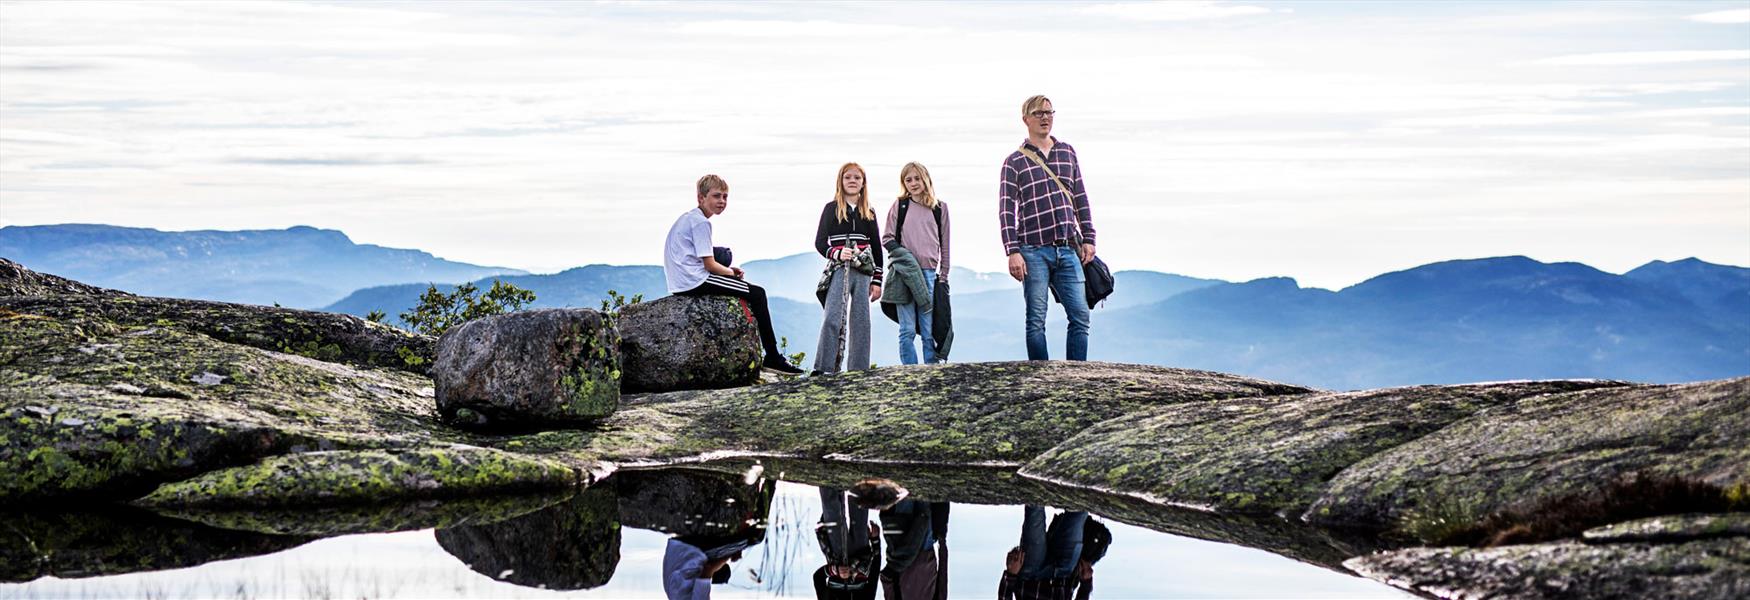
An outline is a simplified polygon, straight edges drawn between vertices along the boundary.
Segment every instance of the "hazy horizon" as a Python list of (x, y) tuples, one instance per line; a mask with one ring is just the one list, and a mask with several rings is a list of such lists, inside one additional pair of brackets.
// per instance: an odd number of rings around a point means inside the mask
[[(1227, 277), (1220, 274), (1194, 274), (1168, 270), (1125, 267), (1114, 267), (1114, 272), (1133, 271), (1145, 271), (1203, 279), (1220, 280), (1235, 283), (1243, 283), (1254, 279), (1284, 277), (1293, 279), (1303, 288), (1314, 288), (1338, 291), (1378, 276), (1441, 262), (1495, 259), (1522, 256), (1546, 264), (1577, 261), (1552, 261), (1522, 254), (1509, 254), (1492, 256), (1452, 257), (1372, 274), (1340, 287), (1314, 286), (1292, 273), (1280, 273), (1245, 279)], [(411, 250), (425, 252), (437, 259), (471, 264), (479, 267), (512, 269), (524, 271), (531, 275), (551, 275), (574, 269), (595, 266), (660, 268), (660, 263), (624, 263), (591, 261), (587, 260), (551, 271), (539, 271), (526, 269), (513, 265), (481, 264), (439, 255), (422, 248), (402, 248), (382, 246), (393, 250)], [(781, 256), (737, 256), (738, 264), (760, 261), (775, 261), (814, 253), (812, 249)], [(292, 225), (284, 228), (244, 230), (211, 230), (207, 229), (179, 230), (156, 229), (168, 233), (188, 233), (210, 231), (229, 233), (248, 231), (282, 231), (295, 227), (314, 227), (307, 225)], [(1697, 257), (1681, 257), (1670, 259), (1649, 259), (1619, 271), (1605, 269), (1595, 265), (1586, 265), (1617, 276), (1654, 261), (1675, 262)], [(125, 226), (100, 223), (60, 223), (31, 226)], [(381, 246), (358, 240), (345, 230), (332, 230), (345, 235), (356, 244)], [(1006, 272), (998, 271), (983, 271), (971, 269), (980, 274), (1007, 278)], [(1750, 269), (1750, 265), (1729, 264), (1703, 260), (1716, 265)]]
[(746, 260), (806, 253), (838, 164), (852, 160), (868, 167), (876, 209), (884, 211), (897, 190), (898, 165), (924, 162), (954, 213), (955, 264), (985, 273), (1004, 270), (994, 212), (999, 161), (1023, 138), (1018, 104), (1034, 92), (1052, 96), (1059, 112), (1056, 134), (1080, 152), (1104, 254), (1115, 267), (1233, 280), (1289, 275), (1305, 286), (1337, 290), (1375, 275), (1446, 260), (1522, 255), (1544, 262), (1579, 262), (1616, 274), (1656, 259), (1750, 265), (1750, 2), (1554, 3), (1180, 2), (1154, 3), (320, 3), (3, 3), (0, 40), (0, 226), (88, 222), (169, 230), (281, 229), (300, 224), (344, 231), (357, 243), (419, 249), (450, 260), (548, 273), (587, 263), (659, 265), (661, 235), (692, 202), (692, 181), (710, 171), (730, 180), (731, 206), (716, 222), (719, 240)]

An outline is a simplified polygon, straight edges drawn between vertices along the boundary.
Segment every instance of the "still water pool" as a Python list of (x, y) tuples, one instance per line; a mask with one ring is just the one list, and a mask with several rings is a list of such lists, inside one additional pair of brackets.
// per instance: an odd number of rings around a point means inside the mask
[[(886, 568), (910, 558), (906, 582), (934, 581), (951, 598), (997, 598), (1011, 549), (1021, 545), (1030, 507), (1038, 522), (1029, 547), (1045, 551), (1010, 577), (1010, 587), (1052, 577), (1047, 561), (1071, 566), (1057, 582), (1090, 587), (1092, 598), (1404, 598), (1407, 594), (1344, 572), (1336, 563), (1366, 545), (1276, 519), (1249, 520), (1162, 509), (1142, 503), (1027, 482), (1003, 470), (961, 470), (911, 478), (902, 473), (872, 473), (893, 483), (865, 483), (857, 496), (839, 494), (865, 477), (855, 472), (765, 461), (618, 473), (588, 490), (570, 495), (319, 512), (206, 512), (163, 515), (123, 510), (11, 513), (0, 531), (0, 598), (663, 598), (665, 578), (683, 555), (698, 552), (693, 566), (727, 558), (715, 584), (696, 579), (715, 598), (816, 597), (816, 571), (827, 564), (829, 551), (841, 557), (863, 550), (831, 585), (863, 586), (858, 560), (876, 556)], [(854, 520), (859, 499), (893, 506), (866, 514), (881, 530), (879, 550), (818, 535), (824, 508)], [(1168, 533), (1252, 543), (1273, 551)], [(815, 485), (790, 481), (799, 470)], [(1066, 536), (1072, 524), (1082, 526), (1082, 536)], [(1091, 556), (1088, 572), (1073, 568)]]

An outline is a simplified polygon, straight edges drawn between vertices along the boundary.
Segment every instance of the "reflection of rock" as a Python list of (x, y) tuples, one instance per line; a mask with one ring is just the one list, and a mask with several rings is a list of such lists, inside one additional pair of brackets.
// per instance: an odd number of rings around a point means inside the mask
[(651, 471), (621, 471), (604, 481), (617, 491), (621, 523), (631, 527), (657, 531), (676, 536), (721, 538), (732, 537), (761, 539), (773, 497), (774, 485), (763, 478), (750, 484), (740, 474), (691, 469), (666, 469)]
[(1671, 542), (1720, 537), (1750, 537), (1750, 513), (1740, 512), (1720, 514), (1694, 514), (1674, 515), (1637, 520), (1587, 530), (1583, 534), (1584, 541), (1591, 543), (1644, 542)]
[(580, 482), (580, 474), (563, 463), (475, 446), (429, 449), (313, 452), (268, 458), (256, 464), (213, 471), (191, 479), (165, 484), (136, 503), (153, 506), (267, 507), (380, 502), (387, 498), (438, 498), (502, 492), (521, 492), (570, 488)]
[(568, 491), (536, 495), (508, 495), (420, 500), (368, 505), (310, 506), (230, 510), (226, 509), (178, 508), (155, 509), (158, 514), (220, 528), (278, 535), (303, 535), (330, 536), (361, 533), (389, 532), (488, 524), (527, 514), (567, 500), (575, 493)]
[(1421, 593), (1443, 597), (1480, 598), (1750, 598), (1750, 537), (1729, 537), (1668, 544), (1630, 543), (1596, 545), (1570, 541), (1479, 549), (1465, 548), (1414, 548), (1350, 559), (1345, 565), (1367, 577)]
[(277, 536), (218, 529), (123, 508), (105, 511), (84, 511), (53, 513), (0, 513), (0, 582), (27, 582), (44, 576), (79, 578), (188, 567), (215, 561), (267, 554), (292, 548), (311, 541), (309, 537)]
[(628, 306), (621, 311), (619, 320), (625, 369), (624, 390), (629, 393), (722, 388), (748, 385), (754, 381), (762, 355), (758, 333), (739, 300), (725, 297), (693, 297), (672, 296)]
[[(839, 463), (763, 458), (766, 474), (785, 480), (843, 490), (868, 477), (891, 479), (905, 486), (915, 498), (931, 501), (996, 505), (1032, 504), (1087, 511), (1112, 520), (1165, 533), (1256, 548), (1339, 571), (1343, 560), (1390, 546), (1364, 531), (1329, 529), (1271, 515), (1215, 513), (1166, 507), (1148, 501), (1052, 484), (1019, 476), (1007, 469), (886, 464)], [(725, 461), (698, 466), (731, 474), (745, 472), (750, 462)]]
[(501, 425), (542, 425), (595, 420), (612, 414), (619, 402), (620, 361), (616, 331), (600, 312), (588, 309), (545, 309), (515, 312), (468, 321), (447, 331), (438, 343), (437, 357), (432, 369), (439, 412), (453, 423), (468, 426)]
[(620, 557), (620, 526), (614, 493), (604, 487), (591, 487), (563, 503), (532, 513), (497, 523), (441, 529), (435, 533), (438, 543), (448, 552), (477, 572), (497, 580), (524, 586), (560, 590), (588, 589), (603, 585), (612, 577)]

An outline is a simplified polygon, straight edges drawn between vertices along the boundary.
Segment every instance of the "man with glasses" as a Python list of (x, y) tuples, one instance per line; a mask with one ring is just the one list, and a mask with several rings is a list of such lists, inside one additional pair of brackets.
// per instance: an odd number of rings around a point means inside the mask
[(1085, 297), (1083, 267), (1095, 254), (1095, 230), (1079, 164), (1073, 147), (1050, 136), (1055, 114), (1051, 100), (1041, 94), (1025, 100), (1021, 116), (1029, 134), (1020, 149), (1010, 154), (1003, 164), (999, 200), (1000, 229), (1011, 276), (1022, 282), (1026, 306), (1025, 332), (1028, 360), (1049, 360), (1044, 327), (1049, 289), (1063, 306), (1068, 321), (1066, 351), (1068, 360), (1086, 360), (1090, 314)]

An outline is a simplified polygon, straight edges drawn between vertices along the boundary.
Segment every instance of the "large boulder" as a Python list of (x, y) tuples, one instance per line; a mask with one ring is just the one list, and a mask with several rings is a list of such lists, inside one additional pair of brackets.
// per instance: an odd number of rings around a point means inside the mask
[(741, 300), (716, 296), (702, 297), (671, 296), (652, 301), (633, 304), (621, 310), (618, 319), (626, 375), (621, 388), (628, 393), (715, 389), (746, 386), (754, 382), (758, 375), (762, 352), (757, 327)]
[(440, 338), (432, 373), (438, 410), (447, 421), (467, 426), (567, 424), (597, 420), (612, 414), (619, 404), (621, 367), (616, 328), (600, 313), (589, 309), (546, 309), (517, 312), (474, 320), (451, 329)]

